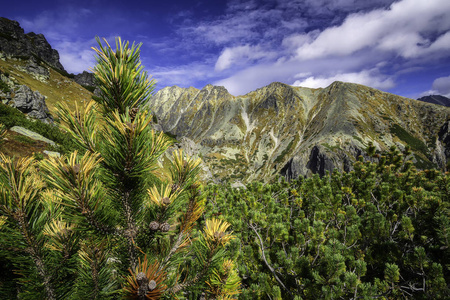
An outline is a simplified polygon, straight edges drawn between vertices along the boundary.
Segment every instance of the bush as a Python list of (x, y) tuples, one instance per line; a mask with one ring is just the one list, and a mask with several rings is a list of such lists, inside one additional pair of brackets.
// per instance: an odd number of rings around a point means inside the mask
[(450, 257), (449, 253), (450, 211), (450, 174), (434, 170), (417, 171), (410, 160), (393, 148), (375, 162), (356, 162), (352, 173), (333, 172), (332, 176), (304, 178), (287, 182), (283, 178), (271, 184), (251, 183), (244, 188), (235, 189), (228, 186), (209, 185), (207, 192), (206, 216), (220, 216), (232, 224), (235, 234), (239, 239), (231, 244), (243, 282), (241, 299), (292, 299), (296, 296), (300, 299), (375, 298), (382, 296), (391, 299), (449, 299)]

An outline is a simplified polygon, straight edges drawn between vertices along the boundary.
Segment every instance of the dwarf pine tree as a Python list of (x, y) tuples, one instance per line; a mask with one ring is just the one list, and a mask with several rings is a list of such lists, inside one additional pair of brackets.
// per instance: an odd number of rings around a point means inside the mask
[(32, 158), (15, 160), (2, 156), (0, 166), (1, 189), (0, 208), (0, 261), (5, 263), (1, 269), (10, 276), (0, 282), (1, 297), (28, 299), (107, 299), (111, 298), (146, 299), (196, 299), (200, 297), (207, 299), (230, 299), (239, 292), (240, 281), (233, 261), (228, 258), (225, 246), (234, 238), (228, 230), (229, 223), (215, 218), (204, 221), (205, 226), (200, 230), (195, 230), (196, 222), (203, 214), (205, 203), (198, 177), (200, 161), (186, 157), (181, 150), (174, 151), (167, 171), (163, 171), (157, 161), (173, 142), (162, 133), (156, 133), (151, 126), (152, 116), (144, 106), (151, 95), (155, 84), (143, 69), (140, 62), (140, 45), (130, 44), (117, 37), (115, 51), (106, 41), (104, 46), (98, 38), (97, 63), (93, 70), (101, 93), (99, 97), (73, 112), (63, 105), (58, 106), (58, 115), (64, 124), (64, 128), (73, 138), (82, 151), (58, 158), (52, 158), (36, 163)]
[(231, 223), (237, 238), (230, 243), (230, 250), (237, 253), (237, 263), (242, 280), (242, 292), (239, 299), (446, 299), (450, 298), (449, 280), (450, 174), (434, 170), (418, 171), (413, 165), (408, 147), (403, 153), (393, 147), (386, 153), (377, 153), (371, 144), (367, 152), (373, 156), (370, 161), (363, 161), (362, 156), (354, 165), (354, 170), (347, 173), (332, 172), (331, 176), (302, 178), (288, 182), (281, 179), (270, 184), (252, 183), (243, 188), (236, 189), (229, 186), (211, 185), (207, 193), (207, 215), (220, 215)]

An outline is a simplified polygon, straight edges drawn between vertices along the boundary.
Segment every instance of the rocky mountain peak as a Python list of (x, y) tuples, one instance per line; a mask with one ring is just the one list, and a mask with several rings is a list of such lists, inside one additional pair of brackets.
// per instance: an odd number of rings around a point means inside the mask
[(0, 51), (9, 56), (24, 58), (29, 58), (33, 56), (48, 63), (55, 68), (64, 71), (64, 68), (59, 60), (60, 58), (57, 50), (53, 49), (48, 42), (43, 34), (37, 34), (33, 32), (25, 34), (23, 28), (21, 28), (19, 22), (0, 17)]
[[(242, 96), (231, 96), (225, 88), (208, 85), (201, 90), (173, 87), (160, 90), (149, 102), (149, 107), (156, 115), (163, 130), (175, 134), (180, 142), (189, 141), (190, 149), (195, 149), (193, 154), (201, 156), (213, 179), (219, 181), (224, 178), (242, 181), (257, 179), (269, 179), (279, 173), (289, 178), (317, 173), (321, 175), (336, 168), (348, 172), (356, 158), (364, 152), (370, 140), (381, 152), (394, 145), (402, 149), (408, 144), (413, 148), (416, 163), (421, 166), (435, 165), (442, 168), (449, 159), (446, 127), (441, 126), (450, 119), (450, 112), (447, 108), (421, 102), (387, 93), (362, 85), (337, 81), (325, 88), (315, 89), (291, 86), (277, 82), (273, 83)], [(428, 146), (437, 140), (436, 146)]]

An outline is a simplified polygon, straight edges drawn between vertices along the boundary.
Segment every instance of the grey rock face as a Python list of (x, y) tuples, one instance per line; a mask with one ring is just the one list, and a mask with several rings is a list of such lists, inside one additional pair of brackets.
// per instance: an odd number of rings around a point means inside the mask
[(81, 85), (85, 86), (94, 87), (96, 86), (94, 74), (86, 71), (83, 71), (82, 73), (75, 75), (74, 80), (76, 82)]
[(335, 166), (333, 162), (327, 155), (320, 147), (316, 145), (312, 149), (310, 155), (309, 160), (306, 166), (313, 174), (319, 174), (320, 176), (324, 176), (328, 170), (329, 174), (330, 173), (334, 170)]
[(16, 66), (19, 70), (23, 71), (31, 75), (36, 79), (42, 82), (47, 82), (48, 78), (49, 80), (50, 73), (48, 68), (42, 65), (38, 62), (34, 56), (31, 56), (27, 63), (25, 67)]
[(32, 118), (38, 119), (44, 122), (48, 123), (52, 123), (53, 119), (51, 115), (45, 102), (45, 97), (37, 91), (33, 92), (29, 87), (24, 85), (20, 85), (18, 89), (15, 91), (14, 96), (8, 104), (9, 105), (18, 109)]
[(29, 73), (37, 75), (38, 77), (48, 79), (50, 74), (48, 68), (42, 66), (38, 64), (38, 63), (34, 57), (33, 55), (28, 62), (26, 69)]
[[(449, 120), (441, 127), (439, 132), (438, 134), (438, 138), (437, 143), (440, 143), (442, 146), (441, 150), (444, 154), (441, 159), (443, 162), (444, 167), (446, 163), (450, 161), (450, 120)], [(443, 159), (446, 158), (445, 160)]]
[(50, 45), (43, 34), (36, 34), (32, 32), (25, 34), (19, 23), (8, 19), (0, 17), (0, 51), (11, 56), (19, 56), (28, 57), (36, 56), (59, 70), (65, 70), (59, 60), (59, 53), (54, 49)]
[(94, 95), (99, 97), (100, 95), (100, 90), (96, 84), (94, 74), (86, 71), (83, 71), (82, 73), (75, 75), (74, 80), (76, 82), (81, 85), (85, 87), (93, 88), (93, 91)]

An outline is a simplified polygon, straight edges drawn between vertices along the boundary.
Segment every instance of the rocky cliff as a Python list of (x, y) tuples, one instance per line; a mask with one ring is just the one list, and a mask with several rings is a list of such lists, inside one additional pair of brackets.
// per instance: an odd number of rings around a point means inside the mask
[(357, 84), (335, 82), (326, 88), (316, 89), (289, 86), (281, 83), (274, 83), (243, 96), (236, 97), (229, 94), (225, 88), (208, 85), (200, 90), (193, 88), (168, 87), (161, 90), (149, 101), (149, 107), (155, 114), (162, 129), (176, 135), (178, 140), (190, 144), (191, 153), (200, 156), (212, 175), (212, 179), (219, 181), (226, 178), (236, 181), (245, 181), (255, 179), (269, 179), (278, 174), (291, 177), (316, 173), (323, 175), (334, 169), (349, 171), (356, 157), (362, 154), (370, 141), (381, 151), (386, 150), (393, 145), (403, 149), (407, 143), (412, 147), (415, 162), (418, 167), (424, 168), (434, 166), (444, 168), (449, 158), (449, 145), (446, 139), (445, 126), (450, 118), (450, 109), (398, 96)]
[(0, 18), (0, 51), (9, 56), (27, 58), (27, 59), (33, 56), (38, 59), (46, 62), (50, 65), (60, 70), (65, 70), (59, 60), (59, 55), (57, 51), (53, 49), (42, 34), (36, 34), (32, 32), (25, 34), (23, 29), (18, 22), (1, 17)]

